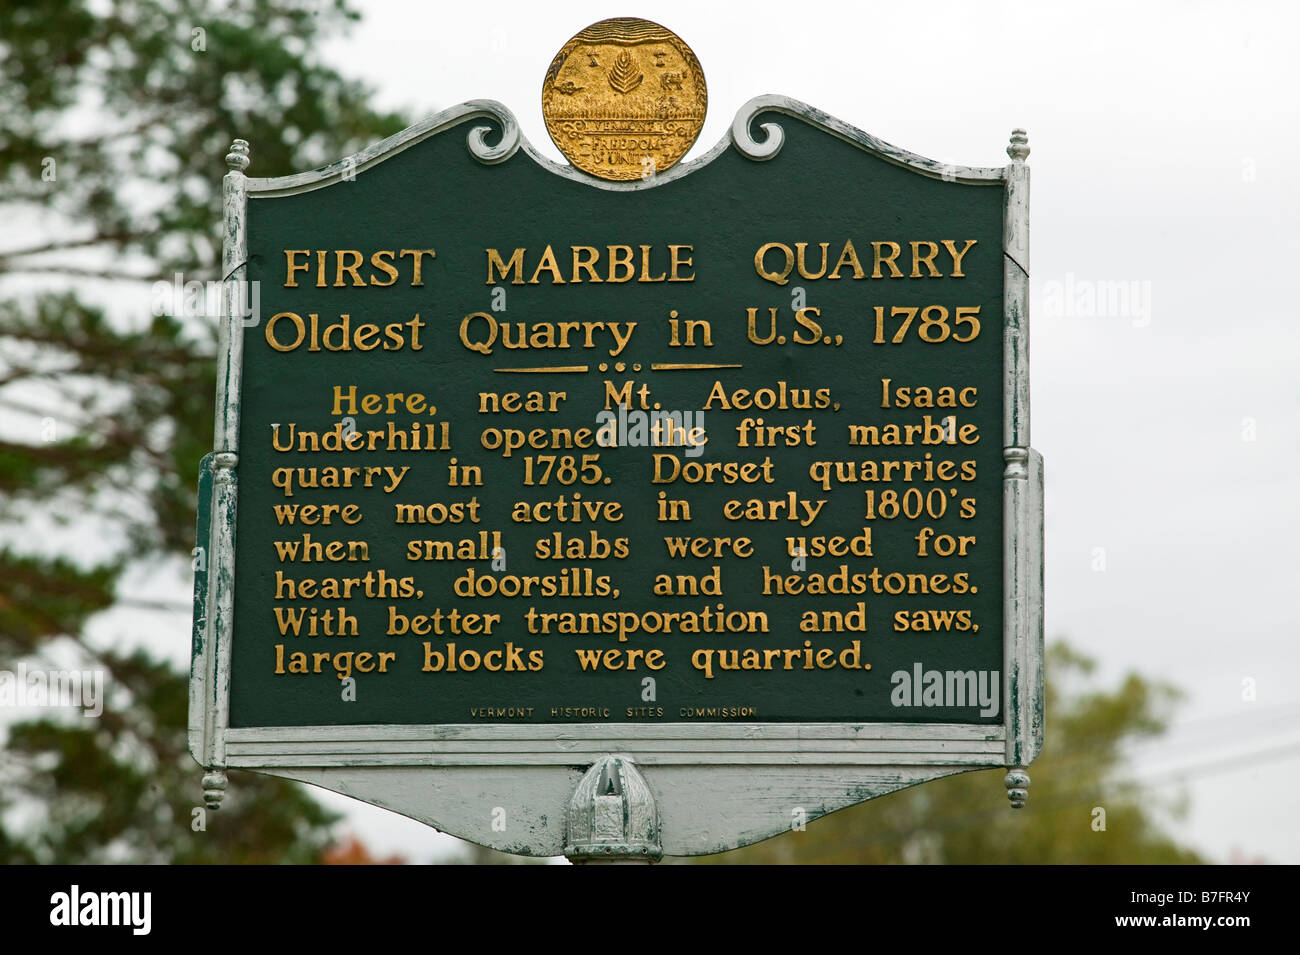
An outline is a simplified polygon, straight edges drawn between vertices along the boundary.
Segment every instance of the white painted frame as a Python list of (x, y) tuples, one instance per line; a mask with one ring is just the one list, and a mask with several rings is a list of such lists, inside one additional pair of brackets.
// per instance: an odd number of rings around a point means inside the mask
[[(249, 178), (247, 142), (235, 141), (224, 183), (223, 296), (207, 575), (196, 582), (195, 649), (191, 681), (190, 749), (208, 772), (203, 781), (209, 805), (220, 805), (227, 768), (248, 769), (305, 781), (389, 808), (480, 844), (533, 856), (563, 853), (565, 807), (587, 767), (611, 752), (629, 757), (642, 768), (660, 812), (663, 852), (689, 856), (733, 848), (786, 831), (801, 816), (809, 820), (857, 802), (935, 778), (979, 768), (1006, 767), (1012, 806), (1024, 805), (1025, 769), (1041, 748), (1043, 732), (1043, 476), (1041, 456), (1030, 448), (1028, 319), (1029, 181), (1027, 140), (1021, 130), (1013, 133), (1006, 167), (969, 167), (940, 163), (895, 147), (793, 99), (771, 95), (754, 98), (739, 111), (727, 135), (704, 155), (643, 181), (609, 183), (537, 154), (508, 108), (491, 101), (473, 101), (450, 108), (344, 160), (304, 173), (278, 178)], [(1005, 184), (1004, 253), (1004, 723), (1000, 725), (896, 723), (453, 724), (228, 728), (234, 585), (243, 299), (247, 253), (245, 213), (249, 199), (290, 195), (328, 187), (434, 135), (479, 117), (499, 123), (501, 138), (489, 146), (490, 126), (470, 127), (467, 148), (483, 164), (501, 163), (520, 151), (555, 175), (611, 191), (648, 190), (691, 174), (733, 147), (756, 162), (777, 156), (785, 139), (779, 123), (763, 123), (756, 139), (751, 126), (759, 114), (775, 112), (797, 118), (883, 159), (926, 176), (976, 186)], [(492, 827), (495, 809), (504, 809), (505, 831)]]

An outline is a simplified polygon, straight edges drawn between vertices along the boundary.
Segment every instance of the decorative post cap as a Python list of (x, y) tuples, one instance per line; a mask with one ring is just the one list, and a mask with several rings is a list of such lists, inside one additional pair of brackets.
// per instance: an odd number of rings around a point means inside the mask
[(1023, 767), (1015, 767), (1008, 772), (1004, 779), (1004, 784), (1008, 791), (1008, 796), (1012, 809), (1018, 809), (1025, 808), (1030, 778)]
[(569, 804), (565, 855), (576, 863), (598, 861), (658, 861), (662, 856), (657, 806), (651, 791), (629, 756), (606, 755), (591, 766), (577, 786)]
[(1006, 151), (1013, 161), (1022, 162), (1029, 156), (1030, 149), (1026, 130), (1018, 128), (1012, 131), (1009, 144)]
[(208, 808), (215, 810), (220, 808), (228, 784), (228, 780), (225, 771), (215, 769), (204, 775), (202, 782), (205, 802)]
[(225, 157), (225, 162), (231, 170), (243, 171), (247, 169), (251, 163), (249, 143), (242, 139), (235, 139), (232, 144), (228, 153)]

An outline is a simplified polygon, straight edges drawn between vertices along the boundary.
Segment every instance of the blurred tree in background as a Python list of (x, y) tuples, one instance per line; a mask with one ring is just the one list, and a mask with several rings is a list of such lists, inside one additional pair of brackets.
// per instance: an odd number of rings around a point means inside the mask
[[(187, 676), (141, 650), (94, 644), (85, 634), (89, 617), (121, 603), (124, 574), (183, 576), (193, 547), (198, 461), (211, 446), (215, 379), (215, 316), (158, 303), (154, 282), (219, 280), (222, 158), (236, 135), (253, 143), (253, 176), (282, 175), (332, 161), (408, 125), (368, 107), (369, 91), (318, 62), (318, 42), (357, 18), (343, 3), (177, 0), (121, 0), (105, 3), (8, 0), (0, 10), (0, 202), (7, 228), (0, 242), (0, 668), (94, 668), (106, 674), (106, 708), (97, 720), (62, 712), (9, 726), (0, 759), (0, 862), (318, 862), (329, 841), (332, 818), (297, 785), (260, 775), (234, 774), (225, 808), (206, 819), (206, 831), (192, 830), (201, 774), (186, 747)], [(189, 650), (186, 617), (174, 613), (177, 642)]]
[(1177, 690), (1130, 673), (1115, 689), (1098, 689), (1090, 684), (1095, 662), (1059, 643), (1048, 654), (1046, 690), (1046, 730), (1043, 754), (1028, 768), (1032, 781), (1026, 809), (1010, 809), (1000, 769), (958, 774), (884, 796), (809, 822), (805, 831), (793, 831), (749, 847), (695, 861), (706, 863), (1161, 864), (1191, 864), (1205, 861), (1163, 832), (1158, 817), (1161, 810), (1177, 811), (1177, 806), (1164, 806), (1152, 790), (1122, 779), (1123, 747), (1164, 733)]

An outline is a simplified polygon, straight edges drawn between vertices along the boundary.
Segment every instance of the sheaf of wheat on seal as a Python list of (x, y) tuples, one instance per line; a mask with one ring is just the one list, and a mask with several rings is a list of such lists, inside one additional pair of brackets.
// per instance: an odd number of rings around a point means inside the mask
[(542, 94), (543, 115), (549, 135), (564, 156), (578, 169), (602, 179), (620, 181), (647, 179), (677, 163), (694, 143), (704, 123), (708, 96), (702, 68), (691, 49), (675, 34), (661, 25), (639, 18), (613, 18), (594, 23), (571, 38), (556, 55), (545, 77)]

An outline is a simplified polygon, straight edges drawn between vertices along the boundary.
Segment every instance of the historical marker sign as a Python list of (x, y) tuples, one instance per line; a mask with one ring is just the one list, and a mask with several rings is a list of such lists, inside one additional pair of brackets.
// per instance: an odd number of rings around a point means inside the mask
[(537, 156), (504, 106), (480, 101), (453, 108), (335, 165), (283, 179), (249, 179), (246, 143), (227, 156), (225, 275), (228, 289), (215, 450), (200, 488), (207, 569), (198, 575), (191, 741), (217, 803), (227, 766), (279, 773), (385, 805), (486, 845), (533, 854), (693, 854), (731, 848), (783, 831), (801, 807), (808, 818), (927, 779), (978, 767), (1009, 766), (1013, 804), (1024, 803), (1024, 768), (1041, 745), (1041, 459), (1028, 447), (1027, 145), (1013, 135), (1008, 167), (949, 167), (894, 148), (791, 99), (761, 96), (741, 109), (727, 138), (698, 161), (673, 165), (671, 142), (705, 97), (690, 48), (652, 23), (613, 20), (570, 40), (547, 76), (547, 97), (577, 100), (603, 81), (596, 105), (548, 109), (548, 126), (581, 171)]

